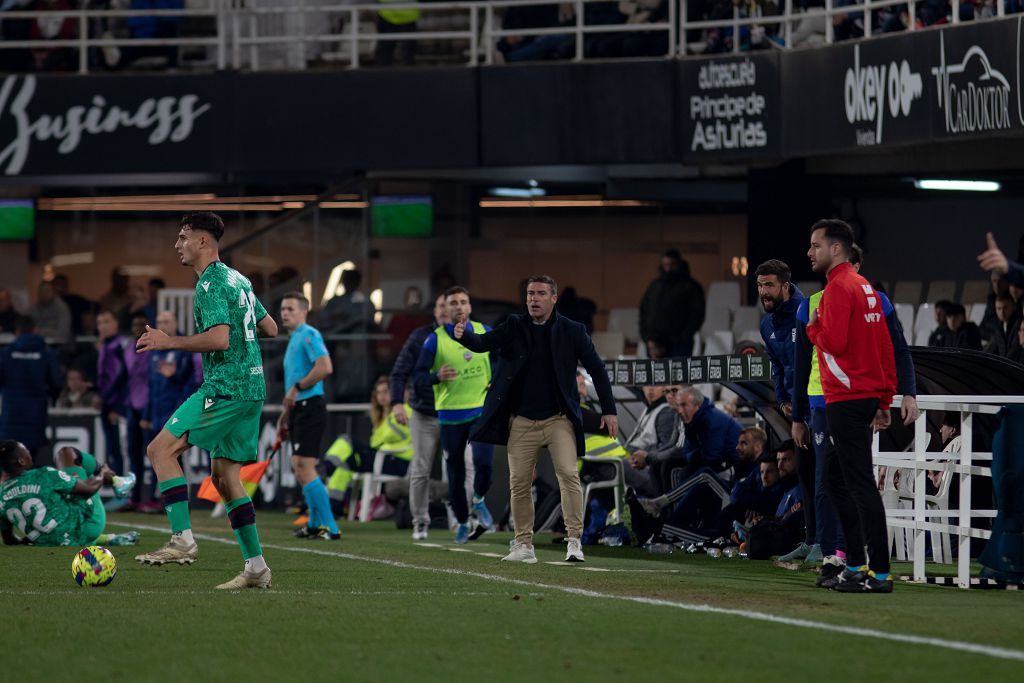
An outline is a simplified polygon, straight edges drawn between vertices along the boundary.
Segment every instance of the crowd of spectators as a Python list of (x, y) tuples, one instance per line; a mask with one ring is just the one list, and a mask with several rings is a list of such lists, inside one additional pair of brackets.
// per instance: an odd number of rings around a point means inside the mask
[(992, 291), (988, 294), (985, 311), (980, 324), (968, 320), (966, 306), (946, 300), (942, 300), (934, 303), (936, 327), (929, 337), (928, 346), (936, 348), (953, 348), (983, 351), (1020, 363), (1024, 362), (1024, 327), (1022, 319), (1024, 289), (1012, 284), (1000, 277), (992, 277)]

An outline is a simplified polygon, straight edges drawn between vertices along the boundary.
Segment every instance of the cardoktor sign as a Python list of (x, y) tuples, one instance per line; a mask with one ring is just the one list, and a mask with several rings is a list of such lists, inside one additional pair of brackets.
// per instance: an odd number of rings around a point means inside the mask
[(780, 154), (779, 125), (780, 108), (779, 97), (779, 56), (773, 52), (733, 58), (683, 60), (680, 66), (680, 110), (683, 116), (682, 153), (685, 162), (774, 158)]

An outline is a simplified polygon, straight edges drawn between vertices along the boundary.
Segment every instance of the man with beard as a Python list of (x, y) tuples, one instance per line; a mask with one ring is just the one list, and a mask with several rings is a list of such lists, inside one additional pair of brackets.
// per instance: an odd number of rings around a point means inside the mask
[(843, 592), (889, 593), (894, 589), (889, 573), (889, 547), (884, 507), (874, 479), (871, 452), (872, 430), (886, 429), (891, 422), (890, 405), (897, 383), (894, 351), (880, 298), (868, 281), (859, 275), (849, 261), (853, 251), (853, 230), (841, 220), (825, 219), (813, 224), (808, 256), (815, 273), (827, 273), (827, 284), (818, 307), (810, 310), (806, 336), (816, 348), (826, 404), (825, 411), (830, 437), (823, 463), (823, 478), (827, 492), (839, 516), (847, 551), (847, 567), (840, 575), (836, 590)]
[(704, 291), (700, 284), (691, 278), (688, 264), (676, 249), (671, 249), (663, 253), (659, 277), (649, 285), (640, 304), (639, 316), (640, 335), (645, 344), (654, 342), (667, 350), (667, 355), (673, 357), (687, 356), (692, 353), (694, 336), (704, 322), (705, 310)]
[[(787, 418), (791, 417), (794, 391), (794, 374), (797, 310), (805, 297), (791, 280), (791, 270), (786, 263), (773, 259), (760, 264), (755, 271), (758, 295), (766, 315), (761, 321), (760, 330), (772, 367), (772, 374), (777, 405)], [(797, 547), (780, 559), (787, 561), (807, 559), (810, 563), (820, 561), (820, 549), (815, 546), (815, 520), (813, 500), (815, 465), (813, 455), (802, 448), (797, 455), (797, 472), (802, 495), (805, 537)]]

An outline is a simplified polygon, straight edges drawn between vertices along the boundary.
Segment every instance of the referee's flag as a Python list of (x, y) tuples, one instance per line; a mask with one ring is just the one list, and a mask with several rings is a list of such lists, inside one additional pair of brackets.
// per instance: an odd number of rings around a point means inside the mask
[[(266, 460), (243, 466), (240, 471), (240, 478), (248, 496), (252, 498), (261, 479), (275, 454), (280, 450), (282, 443), (279, 437), (273, 445), (271, 453)], [(211, 475), (203, 480), (197, 493), (197, 498), (204, 499), (215, 503), (222, 502), (221, 496), (213, 484)]]

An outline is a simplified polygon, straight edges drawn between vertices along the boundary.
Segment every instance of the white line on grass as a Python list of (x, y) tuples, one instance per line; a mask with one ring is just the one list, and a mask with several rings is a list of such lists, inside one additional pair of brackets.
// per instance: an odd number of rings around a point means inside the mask
[[(548, 584), (467, 570), (416, 565), (401, 561), (370, 557), (335, 551), (269, 544), (263, 543), (263, 548), (324, 556), (371, 563), (398, 568), (483, 579), (489, 581), (564, 593), (572, 595), (679, 609), (691, 612), (729, 616), (820, 631), (919, 645), (924, 645), (1007, 660), (1024, 661), (1024, 651), (960, 641), (827, 623), (766, 613), (667, 600), (614, 594), (567, 586)], [(155, 526), (107, 522), (111, 525), (169, 533), (168, 529)], [(195, 533), (195, 538), (235, 546), (236, 540)]]

